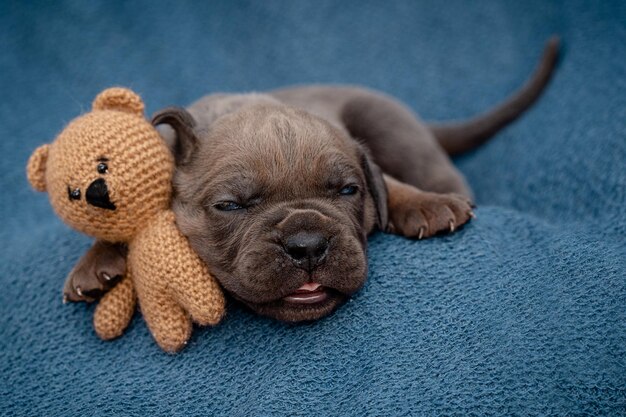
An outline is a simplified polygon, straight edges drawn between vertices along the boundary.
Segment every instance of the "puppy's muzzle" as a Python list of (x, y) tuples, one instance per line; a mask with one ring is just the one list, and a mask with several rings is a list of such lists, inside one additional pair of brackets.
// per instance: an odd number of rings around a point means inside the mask
[(306, 270), (310, 274), (316, 268), (323, 263), (328, 255), (331, 237), (335, 235), (336, 231), (332, 226), (332, 222), (328, 217), (317, 210), (313, 209), (300, 209), (290, 209), (287, 215), (276, 227), (280, 237), (280, 242), (285, 253), (293, 262), (296, 267)]
[(318, 232), (300, 231), (284, 239), (283, 247), (288, 256), (293, 260), (296, 266), (306, 270), (310, 273), (319, 265), (323, 262), (328, 251), (329, 240), (324, 235)]
[(105, 179), (99, 178), (90, 184), (86, 191), (85, 197), (88, 204), (101, 208), (111, 210), (115, 210), (116, 208), (115, 204), (111, 202), (109, 194), (107, 185)]

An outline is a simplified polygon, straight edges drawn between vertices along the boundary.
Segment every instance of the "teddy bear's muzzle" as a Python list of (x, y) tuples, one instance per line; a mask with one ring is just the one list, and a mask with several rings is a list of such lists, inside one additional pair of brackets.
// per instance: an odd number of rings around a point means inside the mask
[(90, 184), (86, 191), (85, 197), (88, 204), (101, 208), (111, 210), (115, 210), (116, 208), (115, 204), (111, 202), (107, 185), (105, 179), (99, 178)]

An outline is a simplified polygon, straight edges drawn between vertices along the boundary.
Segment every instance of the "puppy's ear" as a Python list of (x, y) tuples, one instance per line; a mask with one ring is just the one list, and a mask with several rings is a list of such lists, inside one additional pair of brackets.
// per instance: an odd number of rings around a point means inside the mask
[(44, 144), (36, 149), (30, 157), (27, 166), (27, 177), (29, 182), (34, 189), (41, 192), (46, 191), (46, 181), (45, 177), (46, 171), (46, 166), (50, 145), (48, 144)]
[(157, 112), (152, 118), (152, 123), (157, 129), (174, 155), (177, 165), (183, 165), (189, 162), (197, 146), (198, 140), (194, 130), (196, 123), (193, 117), (188, 111), (183, 108), (177, 107), (170, 107)]
[(115, 110), (134, 114), (139, 116), (143, 116), (144, 108), (144, 104), (139, 95), (126, 88), (118, 87), (114, 87), (102, 91), (94, 100), (92, 106), (93, 110)]
[(377, 217), (376, 225), (379, 229), (384, 231), (387, 227), (388, 219), (387, 190), (383, 177), (382, 171), (372, 160), (372, 159), (364, 149), (361, 154), (361, 165), (366, 178), (368, 190), (374, 201)]

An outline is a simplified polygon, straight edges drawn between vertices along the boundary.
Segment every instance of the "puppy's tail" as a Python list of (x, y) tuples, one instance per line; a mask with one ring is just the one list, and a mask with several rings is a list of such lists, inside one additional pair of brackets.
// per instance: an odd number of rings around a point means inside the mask
[(533, 104), (547, 85), (556, 66), (559, 57), (560, 41), (557, 36), (553, 36), (547, 41), (541, 61), (531, 78), (517, 91), (496, 107), (472, 119), (465, 121), (429, 125), (430, 129), (446, 152), (451, 155), (457, 155), (475, 148), (483, 143), (501, 129), (514, 120)]

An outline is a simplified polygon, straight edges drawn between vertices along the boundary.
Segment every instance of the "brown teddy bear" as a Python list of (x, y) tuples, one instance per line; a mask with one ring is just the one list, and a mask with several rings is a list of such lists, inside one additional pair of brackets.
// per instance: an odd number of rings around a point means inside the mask
[(155, 129), (143, 116), (144, 104), (138, 95), (125, 88), (111, 88), (100, 93), (94, 101), (92, 111), (73, 120), (52, 143), (40, 146), (31, 156), (27, 168), (28, 180), (37, 191), (47, 191), (54, 211), (72, 228), (104, 241), (128, 243), (127, 273), (118, 284), (100, 300), (94, 315), (94, 328), (102, 339), (112, 339), (122, 334), (133, 316), (137, 297), (146, 322), (155, 340), (165, 351), (176, 352), (185, 345), (191, 333), (192, 321), (202, 325), (217, 325), (225, 312), (225, 299), (219, 285), (176, 227), (174, 215), (170, 209), (171, 187), (174, 163), (171, 153)]

